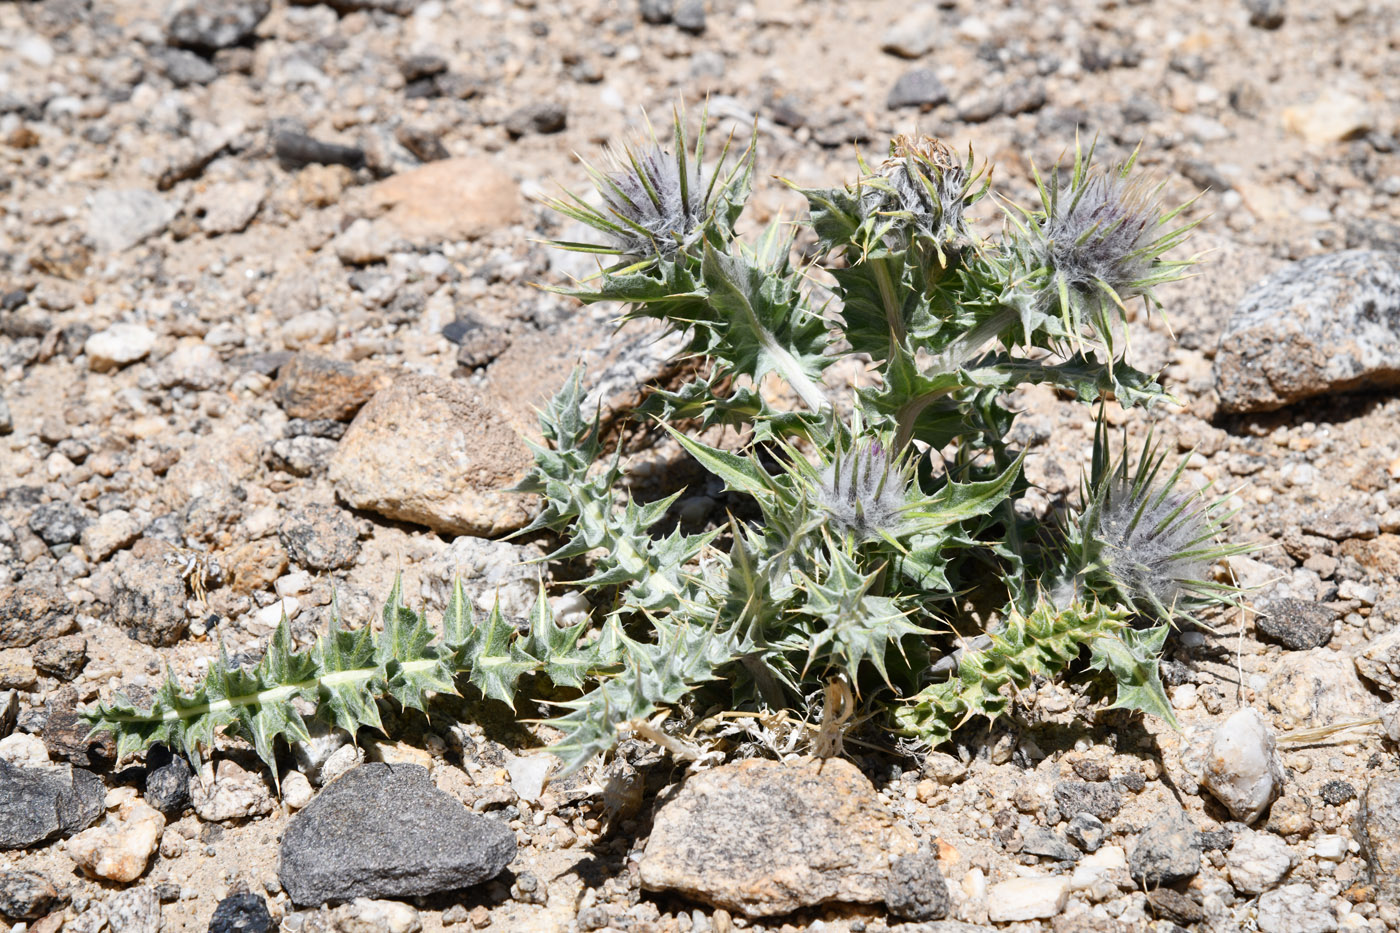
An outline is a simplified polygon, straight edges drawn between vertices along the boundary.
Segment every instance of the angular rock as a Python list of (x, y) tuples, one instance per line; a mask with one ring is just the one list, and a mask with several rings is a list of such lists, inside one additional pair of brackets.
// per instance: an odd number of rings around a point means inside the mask
[(109, 733), (91, 734), (91, 725), (77, 713), (78, 695), (72, 686), (64, 686), (51, 694), (45, 705), (45, 717), (41, 734), (44, 743), (51, 756), (85, 768), (99, 761), (110, 762), (116, 757), (115, 743)]
[(373, 763), (354, 768), (326, 787), (308, 806), (293, 817), (283, 836), (278, 879), (297, 905), (318, 905), (328, 900), (361, 897), (406, 897), (464, 888), (495, 877), (516, 855), (515, 834), (501, 822), (472, 814), (454, 798), (433, 786), (426, 769), (418, 765)]
[(113, 818), (103, 825), (91, 828), (73, 837), (68, 844), (68, 854), (84, 872), (93, 877), (125, 883), (133, 881), (144, 872), (151, 855), (155, 852), (165, 825), (165, 817), (135, 796), (121, 803)]
[(936, 857), (926, 850), (921, 850), (916, 854), (897, 857), (891, 865), (889, 886), (885, 894), (885, 903), (891, 914), (898, 918), (917, 922), (943, 919), (950, 912), (951, 904), (946, 882), (942, 874)]
[(38, 675), (33, 663), (33, 655), (28, 649), (0, 649), (0, 690), (18, 689), (29, 691), (36, 685)]
[(107, 372), (136, 362), (146, 357), (155, 346), (156, 334), (150, 329), (142, 325), (129, 323), (119, 323), (90, 335), (84, 343), (84, 351), (90, 369), (97, 372)]
[(265, 899), (258, 895), (249, 892), (229, 896), (218, 902), (209, 924), (208, 933), (271, 933), (277, 927), (270, 914)]
[(279, 530), (279, 537), (291, 560), (312, 571), (329, 571), (348, 567), (354, 562), (360, 551), (356, 529), (343, 510), (330, 505), (314, 504), (291, 511)]
[(1285, 21), (1286, 7), (1286, 0), (1244, 0), (1244, 5), (1248, 12), (1250, 25), (1267, 30), (1275, 30), (1281, 27)]
[(1325, 646), (1331, 638), (1336, 614), (1324, 604), (1291, 598), (1283, 598), (1270, 601), (1256, 620), (1256, 628), (1259, 633), (1281, 644), (1291, 650), (1304, 650)]
[(987, 890), (988, 918), (997, 923), (1019, 922), (1054, 917), (1064, 909), (1070, 891), (1070, 878), (1062, 876), (1052, 877), (1021, 877), (993, 885)]
[(0, 586), (0, 648), (27, 647), (43, 639), (67, 634), (77, 626), (69, 602), (60, 589), (47, 580), (30, 578), (12, 586)]
[[(1071, 846), (1054, 831), (1041, 827), (1034, 827), (1027, 832), (1020, 851), (1025, 854), (1061, 861), (1074, 861), (1080, 857), (1080, 852)], [(1081, 813), (1076, 816), (1093, 818), (1089, 813)]]
[(1357, 820), (1358, 837), (1378, 902), (1400, 907), (1400, 776), (1387, 774), (1374, 777), (1368, 785), (1360, 803)]
[(166, 34), (170, 42), (174, 45), (210, 52), (244, 43), (253, 38), (257, 26), (270, 10), (270, 0), (183, 0), (174, 6), (167, 19)]
[(307, 477), (323, 472), (327, 467), (336, 446), (336, 441), (325, 438), (306, 436), (278, 439), (270, 445), (266, 457), (267, 465), (273, 469), (281, 470), (295, 476)]
[(538, 595), (537, 561), (545, 556), (545, 551), (537, 545), (526, 545), (464, 535), (454, 539), (449, 547), (420, 567), (421, 595), (432, 609), (443, 609), (450, 597), (454, 580), (460, 580), (467, 596), (478, 610), (488, 613), (497, 602), (506, 618), (526, 618)]
[(200, 819), (210, 822), (219, 822), (268, 814), (273, 810), (275, 803), (272, 792), (261, 775), (250, 772), (231, 759), (220, 759), (216, 768), (207, 763), (203, 767), (202, 780), (189, 782), (188, 787), (191, 805)]
[(160, 907), (160, 898), (155, 888), (147, 885), (140, 885), (121, 891), (110, 898), (106, 903), (110, 933), (160, 933), (162, 922)]
[(1147, 892), (1147, 899), (1153, 913), (1161, 918), (1173, 921), (1178, 924), (1197, 924), (1205, 918), (1205, 914), (1200, 905), (1189, 896), (1170, 888), (1161, 888)]
[(1354, 660), (1355, 667), (1360, 675), (1375, 684), (1392, 698), (1400, 700), (1400, 627), (1371, 641)]
[(550, 134), (560, 132), (567, 126), (567, 110), (563, 104), (553, 101), (538, 101), (516, 109), (507, 115), (503, 123), (507, 131), (514, 139), (532, 134)]
[(122, 574), (113, 594), (110, 611), (110, 621), (126, 630), (133, 639), (154, 646), (174, 645), (185, 633), (188, 626), (185, 609), (186, 584), (177, 568), (158, 558), (145, 558), (132, 562)]
[(641, 862), (641, 884), (650, 891), (668, 890), (753, 917), (779, 914), (830, 901), (873, 903), (883, 900), (890, 882), (890, 859), (917, 851), (913, 837), (880, 803), (869, 780), (851, 764), (839, 758), (799, 763), (748, 760), (692, 775), (673, 796), (659, 807)]
[(1259, 898), (1255, 922), (1260, 933), (1333, 933), (1338, 930), (1338, 918), (1329, 898), (1308, 884), (1290, 884), (1267, 892)]
[(904, 58), (919, 58), (933, 49), (944, 30), (931, 4), (911, 6), (906, 14), (887, 29), (881, 40), (881, 50), (889, 54)]
[(1077, 846), (1085, 852), (1090, 853), (1096, 852), (1107, 838), (1108, 832), (1103, 822), (1091, 814), (1082, 811), (1071, 818), (1066, 829), (1066, 836)]
[(527, 446), (499, 414), (500, 406), (489, 396), (477, 393), (454, 381), (412, 373), (401, 377), (380, 393), (362, 410), (340, 443), (327, 473), (340, 498), (353, 507), (449, 533), (495, 537), (528, 524), (535, 509), (533, 498), (504, 491), (520, 479), (533, 462)]
[(153, 376), (162, 388), (182, 387), (202, 391), (218, 387), (226, 381), (228, 373), (217, 352), (200, 339), (185, 339), (153, 368)]
[(70, 635), (41, 641), (32, 649), (35, 668), (64, 682), (72, 681), (80, 674), (87, 661), (87, 639), (80, 635)]
[(932, 70), (924, 68), (918, 68), (909, 71), (900, 76), (887, 95), (887, 109), (894, 110), (909, 107), (932, 107), (946, 102), (949, 98), (949, 93), (946, 87)]
[(81, 532), (80, 542), (89, 560), (93, 562), (101, 562), (118, 550), (124, 549), (134, 543), (141, 533), (140, 523), (126, 510), (116, 509), (101, 514), (96, 521), (86, 526)]
[(0, 871), (0, 915), (13, 919), (36, 919), (44, 916), (59, 899), (59, 894), (50, 880), (45, 876), (34, 871)]
[(1288, 729), (1328, 725), (1339, 720), (1376, 716), (1380, 706), (1378, 698), (1361, 683), (1353, 660), (1329, 649), (1314, 649), (1309, 651), (1284, 654), (1276, 666), (1267, 685), (1268, 706), (1283, 715), (1275, 722), (1280, 728)]
[(29, 521), (29, 528), (46, 544), (53, 546), (72, 543), (77, 541), (81, 533), (89, 524), (89, 520), (83, 512), (66, 502), (56, 501), (37, 506)]
[(250, 180), (246, 181), (214, 184), (195, 197), (190, 204), (190, 212), (197, 217), (200, 229), (211, 236), (240, 232), (245, 229), (257, 214), (262, 205), (266, 192), (261, 181)]
[(1282, 116), (1284, 128), (1310, 143), (1317, 145), (1333, 144), (1361, 136), (1375, 126), (1375, 112), (1364, 99), (1334, 88), (1328, 88), (1312, 102), (1285, 109)]
[(1101, 820), (1110, 820), (1118, 813), (1122, 803), (1122, 793), (1110, 782), (1092, 782), (1062, 781), (1054, 787), (1054, 797), (1057, 805), (1062, 813), (1070, 816), (1082, 812), (1087, 812)]
[(388, 208), (380, 220), (414, 245), (436, 248), (446, 241), (474, 239), (519, 222), (522, 216), (518, 186), (506, 171), (491, 160), (479, 158), (456, 158), (432, 162), (420, 168), (396, 174), (375, 184), (368, 194), (375, 208)]
[(143, 189), (104, 189), (94, 194), (88, 224), (88, 235), (101, 251), (119, 252), (133, 247), (164, 230), (177, 213), (177, 206), (154, 192)]
[(1256, 896), (1276, 886), (1293, 867), (1294, 861), (1286, 842), (1275, 834), (1264, 832), (1247, 832), (1238, 837), (1226, 857), (1226, 865), (1231, 883), (1237, 891), (1248, 896)]
[(105, 793), (101, 781), (92, 773), (80, 769), (20, 768), (0, 758), (0, 849), (26, 848), (57, 835), (70, 835), (88, 826), (102, 815)]
[(1204, 766), (1203, 783), (1237, 820), (1250, 824), (1258, 820), (1282, 791), (1285, 775), (1272, 730), (1256, 710), (1242, 709), (1232, 715), (1213, 733)]
[(190, 803), (189, 785), (192, 775), (190, 767), (183, 757), (175, 756), (163, 745), (156, 745), (148, 752), (144, 797), (151, 806), (170, 817), (178, 817)]
[(376, 900), (365, 898), (357, 898), (349, 903), (338, 906), (328, 913), (332, 928), (339, 933), (417, 933), (422, 927), (421, 918), (418, 911), (410, 905), (391, 900)]
[(349, 421), (375, 393), (386, 386), (389, 380), (385, 373), (303, 352), (297, 354), (280, 367), (274, 392), (278, 402), (289, 417), (314, 420)]
[(1267, 411), (1319, 394), (1400, 385), (1400, 255), (1364, 250), (1353, 250), (1302, 259), (1263, 280), (1248, 291), (1232, 315), (1221, 339), (1215, 362), (1216, 384), (1222, 409), (1231, 412)]
[(1195, 827), (1184, 812), (1164, 815), (1141, 832), (1129, 856), (1129, 874), (1135, 881), (1148, 887), (1156, 887), (1188, 880), (1199, 872), (1202, 852)]

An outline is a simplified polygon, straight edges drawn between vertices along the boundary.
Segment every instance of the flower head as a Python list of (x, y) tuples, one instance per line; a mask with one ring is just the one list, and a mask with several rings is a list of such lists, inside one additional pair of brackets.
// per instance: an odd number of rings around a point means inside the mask
[(986, 190), (972, 191), (977, 177), (973, 174), (971, 159), (960, 161), (952, 149), (939, 140), (925, 136), (901, 135), (892, 140), (888, 156), (865, 187), (867, 207), (892, 221), (884, 235), (891, 248), (902, 249), (921, 239), (941, 254), (945, 248), (959, 248), (968, 236), (964, 212)]
[(907, 469), (889, 453), (879, 438), (859, 440), (849, 451), (841, 451), (817, 473), (816, 503), (837, 526), (863, 541), (882, 537), (898, 530), (909, 508), (907, 497), (909, 478)]

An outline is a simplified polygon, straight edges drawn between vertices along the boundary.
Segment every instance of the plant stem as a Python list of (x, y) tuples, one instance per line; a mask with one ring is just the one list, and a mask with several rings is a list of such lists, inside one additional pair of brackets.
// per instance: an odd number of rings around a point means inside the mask
[(892, 359), (903, 344), (907, 336), (907, 331), (903, 317), (902, 308), (898, 300), (888, 258), (872, 260), (872, 266), (880, 293), (891, 335), (891, 344), (889, 355)]

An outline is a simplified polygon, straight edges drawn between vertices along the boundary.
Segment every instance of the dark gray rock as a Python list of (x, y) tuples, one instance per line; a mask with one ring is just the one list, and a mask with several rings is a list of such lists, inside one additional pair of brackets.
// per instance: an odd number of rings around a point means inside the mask
[(1108, 820), (1117, 815), (1122, 803), (1122, 795), (1118, 788), (1109, 782), (1091, 782), (1063, 781), (1054, 787), (1054, 797), (1057, 805), (1063, 814), (1071, 816), (1083, 812), (1089, 813), (1101, 820)]
[(35, 667), (42, 672), (49, 674), (64, 682), (72, 681), (80, 674), (87, 662), (87, 639), (81, 635), (67, 635), (40, 641), (34, 647), (32, 653)]
[(353, 769), (327, 787), (290, 821), (282, 841), (278, 879), (297, 905), (318, 905), (332, 899), (406, 897), (467, 887), (495, 877), (516, 856), (515, 834), (501, 822), (472, 814), (455, 799), (434, 787), (425, 768), (415, 765), (371, 763)]
[(1332, 780), (1322, 784), (1318, 791), (1319, 796), (1326, 804), (1338, 806), (1349, 801), (1357, 796), (1356, 788), (1348, 782), (1340, 780)]
[(147, 755), (147, 770), (144, 795), (149, 805), (168, 816), (177, 817), (190, 805), (189, 785), (191, 777), (191, 768), (183, 758), (172, 755), (168, 749), (159, 745), (153, 747)]
[(257, 26), (270, 10), (270, 0), (191, 0), (177, 4), (167, 21), (166, 34), (172, 45), (209, 52), (245, 43), (253, 38)]
[(706, 18), (704, 0), (680, 0), (673, 17), (674, 24), (681, 30), (691, 34), (698, 35), (704, 32), (706, 27)]
[(640, 0), (638, 5), (640, 14), (644, 22), (655, 25), (661, 25), (671, 22), (675, 7), (675, 0)]
[(892, 862), (889, 886), (885, 896), (885, 903), (891, 914), (900, 919), (919, 922), (943, 919), (949, 914), (951, 904), (946, 882), (942, 875), (936, 858), (925, 849), (915, 854), (898, 857)]
[(359, 544), (355, 527), (340, 508), (322, 504), (314, 504), (292, 511), (279, 530), (279, 537), (290, 558), (306, 569), (320, 571), (341, 569), (353, 563), (359, 553)]
[(1233, 313), (1220, 340), (1215, 363), (1216, 386), (1222, 410), (1229, 412), (1270, 411), (1312, 396), (1336, 392), (1400, 385), (1400, 255), (1368, 250), (1353, 250), (1307, 258), (1284, 268), (1248, 290)]
[(1188, 880), (1199, 872), (1202, 852), (1195, 827), (1184, 813), (1173, 813), (1162, 817), (1140, 832), (1128, 859), (1130, 876), (1140, 884), (1153, 888)]
[(1256, 619), (1256, 628), (1259, 633), (1291, 650), (1306, 650), (1325, 646), (1332, 638), (1335, 612), (1323, 604), (1291, 598), (1281, 598), (1270, 601)]
[(116, 757), (115, 743), (109, 733), (91, 734), (91, 724), (76, 711), (78, 700), (75, 688), (65, 685), (51, 694), (45, 705), (45, 716), (40, 736), (52, 758), (64, 760), (85, 769), (99, 761), (111, 762)]
[(301, 132), (285, 130), (276, 133), (274, 137), (274, 151), (281, 167), (292, 170), (313, 164), (343, 164), (353, 170), (364, 166), (367, 158), (365, 151), (359, 147), (339, 145), (315, 139)]
[(37, 919), (44, 916), (59, 899), (59, 894), (50, 880), (42, 874), (26, 871), (0, 871), (0, 914), (15, 920)]
[(90, 522), (86, 515), (80, 510), (68, 503), (59, 501), (45, 504), (36, 508), (28, 523), (31, 531), (47, 544), (51, 546), (73, 543), (77, 541), (82, 531)]
[(1281, 27), (1285, 21), (1286, 15), (1286, 0), (1244, 0), (1244, 5), (1249, 15), (1249, 23), (1258, 28), (1269, 30), (1275, 30)]
[(550, 134), (562, 131), (567, 126), (567, 111), (562, 103), (542, 101), (520, 107), (506, 116), (504, 126), (511, 136), (517, 138), (532, 134)]
[(69, 836), (94, 823), (104, 812), (105, 790), (97, 775), (81, 769), (23, 769), (0, 758), (0, 849), (16, 849), (29, 847), (58, 835)]
[(76, 625), (70, 603), (59, 588), (48, 579), (32, 574), (14, 586), (0, 586), (0, 648), (27, 647), (43, 639), (68, 634)]
[(1368, 867), (1371, 883), (1376, 886), (1377, 902), (1400, 906), (1400, 778), (1392, 773), (1372, 778), (1361, 800), (1357, 818), (1358, 840)]
[(898, 78), (887, 96), (887, 109), (895, 110), (910, 107), (932, 108), (949, 100), (948, 90), (932, 70), (925, 68), (917, 68), (906, 72)]
[(265, 901), (261, 896), (249, 892), (229, 896), (220, 901), (217, 905), (208, 928), (209, 933), (269, 933), (276, 928)]
[(1080, 812), (1071, 818), (1066, 829), (1066, 836), (1077, 846), (1084, 851), (1092, 853), (1099, 849), (1107, 837), (1108, 832), (1103, 822), (1088, 812)]
[[(1058, 861), (1075, 861), (1081, 856), (1080, 852), (1052, 831), (1041, 827), (1036, 827), (1027, 832), (1021, 847), (1022, 853)], [(1076, 818), (1089, 815), (1080, 812)]]
[(1154, 915), (1184, 925), (1191, 925), (1199, 923), (1205, 918), (1205, 914), (1199, 903), (1188, 896), (1168, 887), (1149, 891), (1147, 897)]

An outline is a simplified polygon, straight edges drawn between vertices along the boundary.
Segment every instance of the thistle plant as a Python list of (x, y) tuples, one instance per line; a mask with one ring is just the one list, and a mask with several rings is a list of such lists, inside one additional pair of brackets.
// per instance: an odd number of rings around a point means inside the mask
[[(842, 696), (823, 718), (933, 746), (967, 723), (1014, 716), (1016, 692), (1037, 678), (1098, 677), (1115, 692), (1113, 705), (1171, 718), (1157, 668), (1172, 628), (1197, 623), (1237, 593), (1209, 582), (1212, 562), (1238, 550), (1223, 540), (1229, 516), (1220, 497), (1190, 489), (1152, 443), (1111, 454), (1105, 406), (1147, 407), (1166, 396), (1160, 383), (1125, 360), (1128, 301), (1157, 305), (1157, 288), (1181, 276), (1188, 262), (1168, 255), (1190, 230), (1136, 171), (1136, 156), (1107, 172), (1078, 148), (1068, 170), (1037, 178), (1038, 206), (1007, 205), (999, 238), (980, 237), (970, 217), (990, 189), (990, 174), (935, 139), (899, 137), (878, 166), (859, 161), (851, 184), (794, 189), (805, 198), (820, 271), (793, 264), (795, 227), (778, 221), (746, 238), (737, 229), (754, 171), (755, 151), (726, 145), (714, 165), (706, 161), (703, 124), (692, 148), (681, 114), (663, 142), (652, 132), (589, 173), (598, 191), (592, 200), (567, 193), (546, 203), (598, 233), (597, 241), (556, 244), (599, 256), (598, 274), (561, 291), (585, 303), (611, 303), (626, 321), (648, 316), (683, 334), (698, 376), (653, 392), (631, 416), (638, 424), (662, 426), (680, 449), (725, 486), (737, 508), (700, 531), (685, 531), (671, 509), (682, 492), (644, 502), (626, 492), (620, 452), (607, 450), (597, 416), (586, 409), (587, 375), (577, 371), (542, 410), (533, 468), (517, 489), (541, 498), (539, 515), (522, 533), (554, 542), (547, 560), (581, 563), (593, 616), (565, 628), (552, 619), (544, 592), (521, 630), (498, 612), (473, 620), (458, 587), (437, 635), (392, 592), (379, 630), (333, 628), (312, 650), (294, 653), (284, 627), (254, 672), (233, 671), (221, 660), (192, 695), (166, 685), (146, 710), (118, 698), (89, 714), (95, 728), (113, 730), (124, 752), (161, 740), (195, 756), (219, 727), (248, 739), (275, 769), (274, 739), (307, 733), (294, 700), (345, 731), (380, 727), (377, 702), (422, 708), (435, 693), (469, 690), (512, 704), (521, 690), (553, 704), (554, 751), (573, 769), (613, 746), (626, 728), (651, 737), (693, 725), (719, 710), (804, 714)], [(1021, 470), (1028, 452), (1012, 449), (1012, 390), (1044, 383), (1100, 412), (1082, 496), (1047, 527), (1016, 507), (1029, 488)], [(831, 363), (851, 354), (870, 365), (873, 384), (838, 398), (822, 375)], [(835, 301), (814, 305), (812, 279), (827, 274)]]

